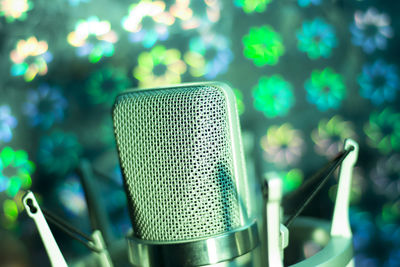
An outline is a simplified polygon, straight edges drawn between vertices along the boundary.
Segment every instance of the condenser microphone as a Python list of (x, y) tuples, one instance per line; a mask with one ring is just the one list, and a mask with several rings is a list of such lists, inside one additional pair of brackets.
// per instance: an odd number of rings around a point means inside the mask
[(113, 107), (113, 123), (120, 163), (122, 170), (132, 226), (132, 232), (128, 237), (130, 263), (135, 266), (261, 266), (260, 246), (257, 224), (251, 211), (251, 201), (247, 180), (235, 97), (231, 89), (225, 83), (208, 83), (186, 84), (161, 88), (127, 90), (118, 96)]

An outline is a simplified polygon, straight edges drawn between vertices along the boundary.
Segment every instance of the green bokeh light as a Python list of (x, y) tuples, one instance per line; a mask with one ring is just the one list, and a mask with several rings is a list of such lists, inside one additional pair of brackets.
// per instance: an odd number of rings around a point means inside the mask
[(370, 116), (369, 123), (365, 125), (364, 130), (368, 138), (368, 143), (373, 147), (377, 148), (382, 154), (387, 154), (393, 151), (393, 150), (398, 151), (400, 150), (400, 113), (397, 113), (390, 108), (386, 108), (381, 112), (373, 112)]
[(264, 76), (259, 79), (258, 85), (253, 88), (254, 105), (256, 109), (263, 112), (265, 116), (270, 118), (278, 116), (282, 116), (287, 115), (290, 109), (294, 105), (295, 99), (292, 90), (291, 84), (278, 75), (273, 75), (269, 77)]
[(254, 64), (259, 67), (266, 65), (274, 65), (278, 63), (279, 57), (283, 55), (285, 50), (282, 41), (280, 34), (274, 31), (272, 27), (268, 25), (265, 25), (260, 27), (251, 27), (248, 35), (245, 35), (242, 40), (244, 46), (244, 50), (243, 52), (245, 57), (253, 60)]
[(259, 12), (259, 13), (264, 12), (267, 8), (268, 4), (273, 0), (235, 0), (235, 5), (243, 8), (244, 12), (248, 13)]
[(22, 150), (15, 151), (9, 147), (5, 147), (0, 153), (0, 179), (4, 179), (8, 180), (8, 186), (6, 192), (9, 197), (15, 197), (21, 188), (24, 189), (28, 189), (31, 185), (31, 175), (34, 171), (35, 167), (34, 163), (28, 160), (28, 156), (26, 152)]
[(310, 78), (305, 83), (305, 88), (307, 92), (307, 97), (308, 101), (315, 104), (319, 110), (324, 111), (332, 108), (335, 109), (339, 108), (342, 100), (346, 97), (346, 88), (341, 75), (336, 73), (329, 67), (322, 70), (313, 70)]

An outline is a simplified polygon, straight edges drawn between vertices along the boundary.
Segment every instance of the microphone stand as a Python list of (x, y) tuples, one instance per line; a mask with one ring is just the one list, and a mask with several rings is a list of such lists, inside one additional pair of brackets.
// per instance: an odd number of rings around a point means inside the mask
[[(48, 220), (52, 222), (61, 229), (75, 239), (79, 241), (96, 253), (101, 267), (113, 267), (110, 256), (107, 250), (104, 240), (100, 231), (95, 229), (90, 237), (82, 233), (78, 230), (67, 224), (56, 216), (46, 211), (42, 211), (34, 195), (31, 191), (28, 191), (22, 199), (25, 209), (29, 217), (33, 219), (35, 223), (50, 260), (51, 265), (54, 267), (66, 267), (68, 266), (60, 250), (48, 225), (45, 216), (46, 216)], [(87, 240), (85, 242), (82, 238)]]

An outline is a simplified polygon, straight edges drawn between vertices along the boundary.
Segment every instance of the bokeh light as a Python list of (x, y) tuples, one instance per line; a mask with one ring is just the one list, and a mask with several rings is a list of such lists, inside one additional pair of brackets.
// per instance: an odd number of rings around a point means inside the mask
[(10, 142), (12, 139), (13, 135), (12, 131), (16, 126), (18, 122), (16, 118), (11, 114), (11, 110), (9, 106), (7, 105), (3, 105), (1, 106), (0, 107), (0, 144), (3, 142)]
[(207, 79), (214, 79), (217, 75), (225, 73), (228, 69), (229, 65), (233, 58), (233, 54), (230, 49), (229, 45), (229, 41), (225, 36), (214, 34), (207, 34), (209, 35), (199, 36), (191, 39), (189, 43), (189, 51), (185, 53), (184, 58), (185, 61), (188, 65), (190, 74), (195, 77), (199, 77), (203, 76)]
[(271, 118), (278, 116), (283, 116), (287, 115), (290, 109), (294, 104), (295, 100), (292, 87), (290, 83), (286, 81), (279, 75), (273, 75), (269, 77), (263, 75), (259, 80), (257, 85), (253, 87), (254, 107), (258, 110), (262, 112), (266, 117)]
[(5, 147), (0, 150), (0, 203), (2, 204), (1, 221), (1, 225), (6, 228), (14, 228), (17, 224), (18, 215), (22, 210), (21, 204), (22, 190), (26, 190), (30, 188), (32, 184), (32, 175), (35, 170), (35, 164), (29, 160), (27, 152), (23, 150), (15, 150), (10, 147)]
[(322, 1), (323, 0), (298, 0), (298, 2), (299, 6), (304, 7), (306, 7), (310, 5), (320, 5)]
[(150, 52), (143, 52), (139, 55), (138, 60), (138, 66), (134, 68), (133, 73), (134, 77), (139, 80), (139, 86), (144, 87), (159, 86), (178, 83), (181, 81), (181, 75), (186, 72), (186, 65), (182, 59), (181, 61), (181, 54), (179, 50), (175, 49), (167, 49), (163, 46), (154, 46)]
[(90, 62), (95, 63), (99, 61), (104, 57), (111, 57), (114, 53), (114, 45), (118, 40), (118, 36), (115, 31), (111, 30), (111, 24), (105, 20), (101, 22), (97, 16), (93, 16), (85, 20), (80, 20), (76, 23), (75, 30), (69, 33), (67, 37), (68, 43), (73, 46), (77, 48), (77, 52), (78, 56), (88, 56)]
[(175, 0), (174, 4), (170, 6), (170, 11), (173, 16), (180, 20), (181, 29), (186, 30), (198, 29), (201, 31), (208, 31), (212, 24), (216, 23), (220, 19), (221, 15), (221, 11), (222, 5), (221, 0)]
[(131, 86), (131, 82), (125, 73), (120, 69), (112, 67), (106, 67), (98, 70), (91, 74), (87, 83), (86, 90), (90, 97), (92, 103), (97, 104), (105, 104), (110, 107), (113, 104), (116, 97), (120, 92), (127, 89)]
[(331, 109), (336, 109), (340, 107), (341, 102), (346, 96), (346, 89), (342, 79), (341, 75), (334, 72), (331, 68), (327, 67), (321, 71), (319, 70), (313, 70), (310, 78), (305, 83), (305, 88), (307, 92), (307, 100), (311, 103), (315, 104), (319, 110), (324, 111)]
[(307, 21), (303, 22), (302, 26), (303, 27), (296, 32), (296, 36), (298, 40), (298, 49), (303, 52), (306, 52), (310, 59), (317, 59), (321, 57), (327, 58), (331, 56), (332, 48), (336, 47), (338, 42), (335, 33), (333, 26), (328, 24), (321, 18), (317, 18), (311, 21)]
[(67, 106), (67, 101), (61, 93), (60, 88), (56, 87), (52, 87), (47, 84), (41, 84), (38, 88), (34, 90), (32, 89), (28, 91), (26, 101), (23, 105), (22, 109), (24, 113), (29, 119), (30, 124), (33, 126), (38, 126), (44, 129), (49, 129), (53, 124), (57, 122), (61, 122), (64, 118), (64, 113)]
[(376, 164), (374, 168), (373, 168), (371, 172), (370, 177), (374, 185), (373, 190), (379, 194), (386, 196), (388, 198), (393, 199), (397, 198), (400, 194), (400, 154), (394, 154), (387, 157), (381, 158)]
[(18, 150), (16, 151), (9, 147), (4, 147), (0, 152), (0, 192), (5, 192), (11, 198), (16, 196), (20, 189), (28, 189), (32, 183), (31, 179), (31, 175), (35, 169), (35, 164), (28, 159), (28, 154), (23, 150)]
[(380, 112), (372, 112), (369, 119), (369, 123), (365, 124), (364, 130), (368, 138), (367, 143), (373, 147), (378, 149), (382, 154), (387, 154), (393, 151), (400, 151), (400, 113), (395, 112), (392, 108), (389, 107)]
[(275, 65), (278, 63), (279, 57), (283, 55), (285, 50), (282, 41), (280, 34), (273, 30), (271, 26), (266, 25), (259, 27), (251, 27), (248, 34), (243, 37), (242, 41), (244, 46), (244, 50), (243, 52), (245, 57), (252, 60), (256, 66), (261, 67), (265, 65)]
[(272, 0), (235, 0), (234, 2), (236, 6), (240, 7), (245, 11), (243, 12), (250, 13), (257, 12), (261, 13), (265, 11), (266, 10), (268, 5)]
[(350, 26), (350, 30), (352, 34), (352, 41), (354, 45), (362, 47), (366, 53), (371, 53), (378, 49), (382, 50), (386, 49), (387, 43), (387, 39), (393, 37), (393, 31), (390, 25), (390, 19), (388, 15), (383, 13), (380, 14), (375, 8), (371, 7), (365, 12), (356, 11), (354, 15), (354, 23)]
[(7, 22), (12, 22), (15, 20), (25, 20), (27, 16), (26, 12), (33, 8), (33, 3), (28, 0), (1, 0), (0, 3), (0, 16), (4, 16), (5, 17)]
[(302, 155), (304, 151), (305, 147), (301, 132), (293, 128), (291, 124), (287, 123), (279, 126), (275, 125), (269, 127), (266, 134), (261, 139), (261, 146), (264, 152), (263, 154), (266, 161), (273, 163), (278, 166), (291, 166), (297, 163)]
[(303, 182), (304, 178), (303, 172), (299, 169), (295, 168), (288, 171), (279, 171), (273, 172), (275, 177), (279, 177), (282, 181), (282, 186), (283, 186), (282, 190), (284, 195), (295, 190), (300, 187)]
[(77, 175), (73, 173), (67, 176), (65, 180), (60, 185), (57, 189), (57, 195), (61, 203), (68, 215), (75, 217), (82, 217), (87, 215), (87, 206), (83, 188)]
[(39, 41), (33, 36), (25, 40), (20, 40), (18, 41), (15, 49), (10, 52), (10, 58), (13, 63), (11, 70), (11, 74), (14, 76), (24, 76), (25, 81), (31, 81), (38, 75), (42, 76), (48, 73), (48, 68), (47, 64), (52, 60), (52, 55), (48, 51), (48, 45), (46, 41)]
[(372, 243), (377, 230), (371, 213), (366, 211), (360, 210), (359, 208), (351, 207), (350, 210), (350, 222), (353, 234), (353, 244), (355, 252), (366, 250)]
[(79, 157), (82, 149), (75, 135), (58, 130), (56, 130), (51, 133), (42, 137), (40, 141), (37, 158), (38, 158), (38, 162), (43, 169), (45, 171), (50, 174), (54, 174), (62, 176), (73, 170), (77, 165), (79, 161)]
[(87, 3), (91, 1), (92, 0), (68, 0), (69, 4), (72, 6), (77, 6), (81, 4), (82, 3)]
[(317, 153), (331, 158), (341, 151), (343, 150), (343, 145), (346, 138), (351, 138), (355, 139), (356, 137), (354, 126), (352, 122), (343, 120), (342, 116), (336, 115), (329, 119), (321, 119), (318, 124), (318, 127), (312, 131), (311, 137), (315, 145), (314, 147)]
[(175, 19), (170, 13), (166, 12), (166, 4), (162, 1), (141, 1), (138, 3), (132, 4), (129, 8), (129, 12), (128, 16), (124, 17), (121, 22), (124, 29), (130, 33), (130, 40), (133, 42), (141, 42), (145, 48), (151, 47), (159, 40), (164, 41), (169, 37), (168, 27), (174, 23)]
[(364, 64), (361, 75), (358, 78), (358, 82), (360, 86), (360, 94), (365, 98), (370, 99), (373, 104), (378, 105), (382, 104), (385, 102), (392, 102), (395, 100), (397, 92), (399, 89), (399, 78), (397, 74), (397, 69), (395, 65), (390, 65), (386, 63), (382, 60), (377, 60), (372, 64)]

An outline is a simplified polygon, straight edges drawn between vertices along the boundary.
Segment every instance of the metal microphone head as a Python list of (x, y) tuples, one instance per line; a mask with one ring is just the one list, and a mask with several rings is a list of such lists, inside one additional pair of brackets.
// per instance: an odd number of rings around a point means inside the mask
[(242, 239), (250, 239), (250, 248), (231, 248), (237, 251), (225, 256), (208, 257), (205, 261), (188, 260), (175, 265), (192, 265), (217, 262), (233, 256), (237, 257), (255, 247), (257, 242), (256, 227), (249, 227), (253, 221), (249, 213), (249, 197), (235, 97), (232, 91), (227, 85), (220, 83), (182, 84), (181, 85), (155, 89), (139, 89), (126, 91), (118, 96), (113, 108), (113, 118), (116, 141), (127, 194), (133, 230), (133, 239), (148, 250), (159, 251), (160, 246), (170, 249), (176, 245), (198, 244), (212, 237), (218, 239), (214, 245), (223, 239), (229, 243), (235, 234), (238, 239), (238, 232), (245, 235)]

